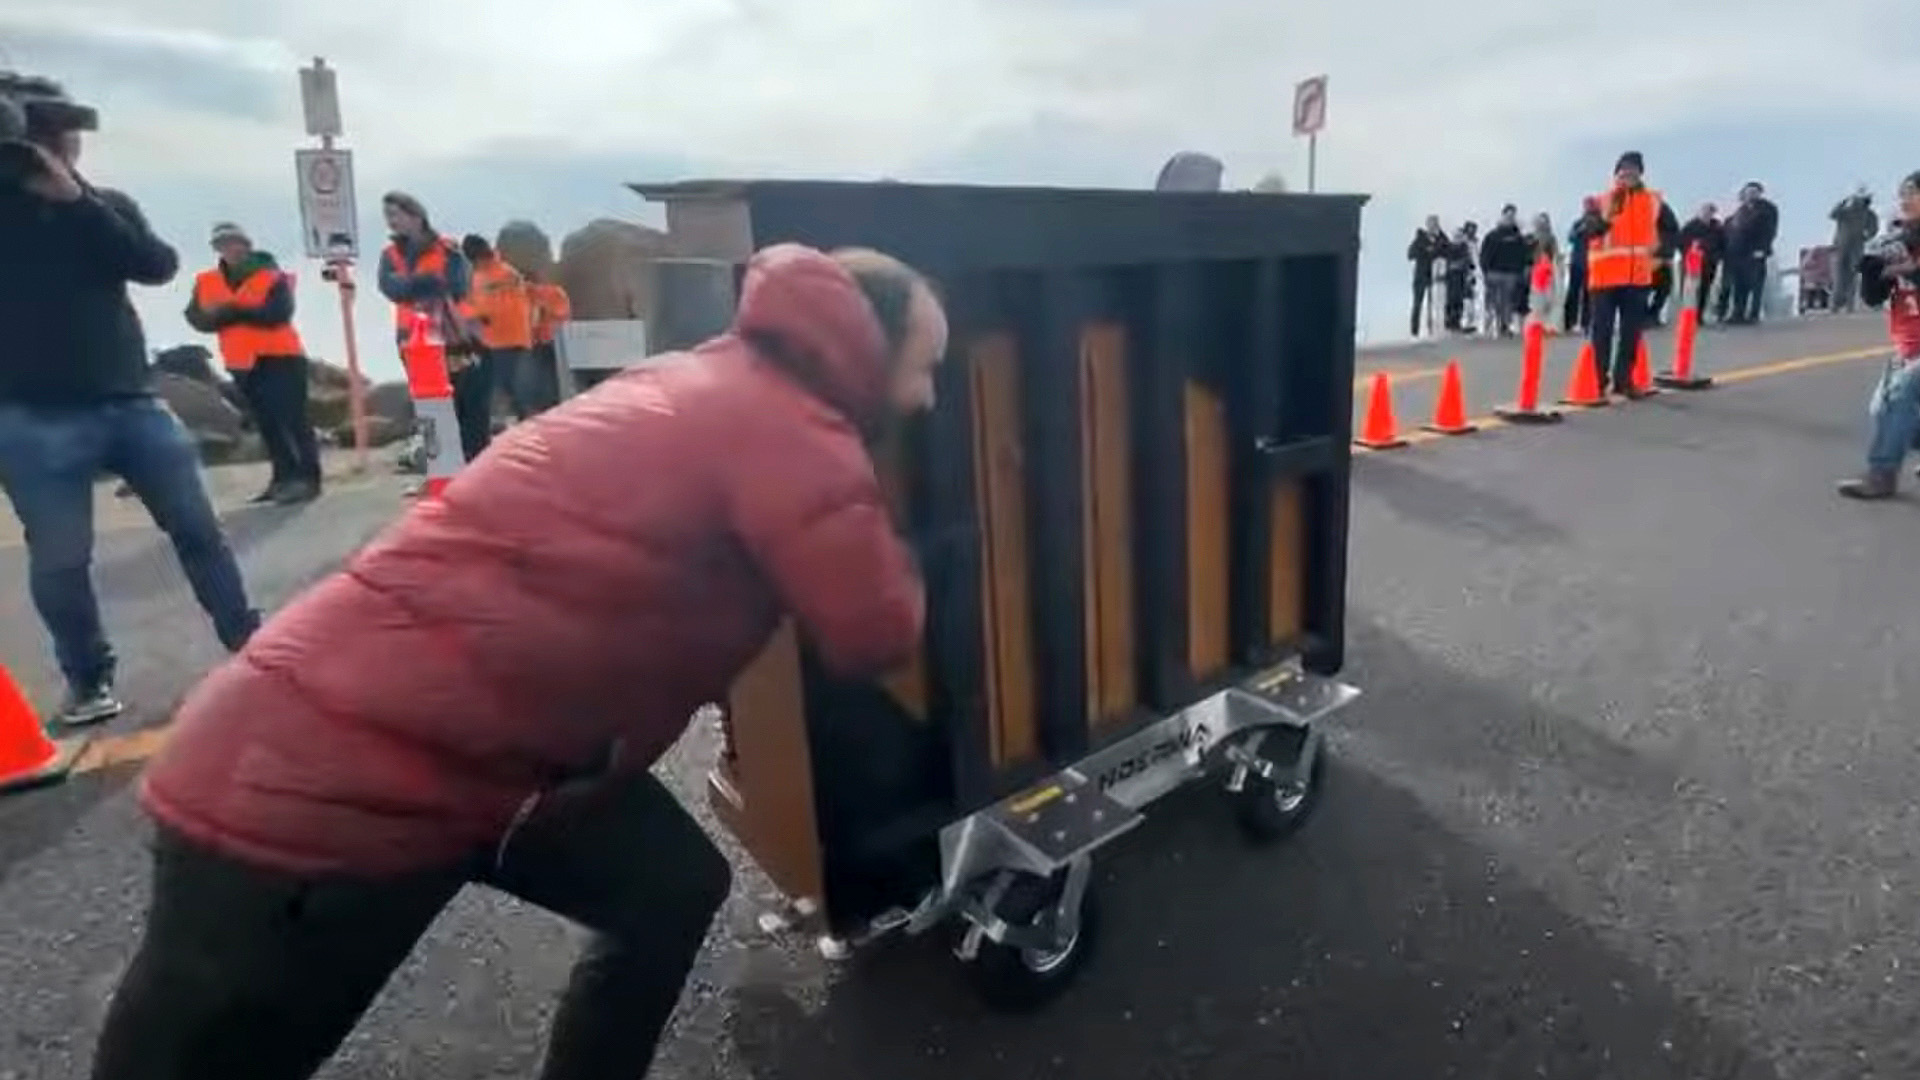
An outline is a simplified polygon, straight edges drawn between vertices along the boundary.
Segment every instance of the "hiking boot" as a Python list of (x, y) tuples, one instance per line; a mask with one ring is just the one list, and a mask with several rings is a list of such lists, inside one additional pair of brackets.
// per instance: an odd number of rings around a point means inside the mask
[(1897, 471), (1889, 469), (1870, 469), (1860, 477), (1844, 481), (1837, 485), (1838, 493), (1844, 497), (1859, 500), (1881, 500), (1894, 497), (1897, 493)]
[(277, 502), (285, 485), (279, 480), (274, 480), (269, 483), (266, 488), (248, 501), (250, 505), (258, 505)]
[(82, 727), (100, 723), (118, 716), (123, 710), (124, 706), (114, 695), (110, 686), (103, 685), (85, 692), (71, 692), (55, 717), (55, 723), (65, 727)]
[(271, 500), (274, 504), (282, 506), (298, 505), (316, 500), (320, 494), (320, 485), (316, 482), (308, 480), (291, 481), (284, 485), (271, 495)]

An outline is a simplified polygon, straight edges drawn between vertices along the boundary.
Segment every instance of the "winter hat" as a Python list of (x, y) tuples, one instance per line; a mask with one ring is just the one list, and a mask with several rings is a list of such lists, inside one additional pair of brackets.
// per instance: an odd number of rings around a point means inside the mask
[(216, 247), (231, 241), (237, 241), (251, 246), (252, 242), (245, 230), (235, 223), (227, 222), (220, 222), (213, 226), (209, 244)]
[(396, 207), (411, 216), (419, 219), (424, 227), (431, 230), (431, 223), (424, 205), (416, 197), (401, 191), (390, 191), (381, 198), (384, 205)]
[(1636, 170), (1645, 172), (1644, 156), (1638, 151), (1627, 151), (1620, 156), (1615, 165), (1615, 171), (1630, 167)]

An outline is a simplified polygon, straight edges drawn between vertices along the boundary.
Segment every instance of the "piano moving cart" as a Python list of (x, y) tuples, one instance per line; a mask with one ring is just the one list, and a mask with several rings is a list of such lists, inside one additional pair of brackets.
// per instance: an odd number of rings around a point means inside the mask
[(1363, 197), (1220, 193), (1199, 194), (821, 182), (698, 182), (635, 188), (664, 204), (678, 271), (662, 271), (663, 314), (688, 322), (692, 305), (668, 313), (671, 280), (702, 261), (728, 283), (753, 250), (777, 242), (874, 247), (906, 260), (938, 282), (954, 329), (936, 408), (878, 454), (904, 534), (936, 539), (924, 549), (930, 619), (919, 660), (875, 685), (827, 678), (792, 625), (782, 629), (735, 685), (724, 710), (725, 747), (710, 780), (711, 805), (834, 956), (883, 932), (952, 930), (954, 953), (992, 1006), (1037, 1007), (1068, 985), (1094, 950), (1099, 925), (1089, 880), (1093, 854), (1140, 823), (1147, 804), (1198, 779), (1217, 777), (1237, 823), (1255, 841), (1285, 838), (1313, 813), (1323, 778), (1322, 722), (1358, 694), (1336, 678), (1344, 656), (1356, 259)]

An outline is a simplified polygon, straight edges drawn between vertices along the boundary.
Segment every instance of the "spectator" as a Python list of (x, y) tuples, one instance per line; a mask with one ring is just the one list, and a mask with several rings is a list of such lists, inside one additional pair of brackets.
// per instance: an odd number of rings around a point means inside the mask
[(594, 932), (558, 1005), (543, 1080), (640, 1080), (732, 880), (728, 862), (649, 767), (679, 738), (696, 707), (719, 699), (790, 612), (820, 664), (844, 678), (873, 678), (911, 659), (921, 639), (925, 599), (913, 556), (897, 534), (865, 443), (902, 414), (929, 406), (948, 328), (932, 291), (912, 270), (875, 252), (824, 253), (784, 244), (751, 259), (733, 328), (699, 349), (621, 374), (510, 432), (451, 485), (448, 499), (420, 507), (275, 616), (245, 655), (205, 678), (182, 703), (170, 740), (143, 776), (143, 802), (157, 822), (150, 919), (106, 1016), (92, 1072), (95, 1080), (159, 1077), (302, 1080), (320, 1069), (441, 910), (470, 882), (487, 885), (575, 920)]
[(559, 365), (556, 342), (560, 328), (571, 319), (570, 297), (559, 283), (544, 276), (529, 276), (528, 286), (533, 316), (533, 378), (529, 380), (529, 391), (536, 412), (551, 407), (559, 401)]
[(1647, 314), (1657, 252), (1664, 248), (1670, 250), (1678, 231), (1678, 223), (1658, 192), (1643, 185), (1644, 159), (1638, 151), (1628, 151), (1617, 160), (1612, 188), (1595, 200), (1599, 207), (1589, 215), (1588, 286), (1592, 299), (1590, 336), (1597, 378), (1603, 393), (1608, 389), (1632, 400), (1645, 396), (1632, 382), (1631, 374)]
[(311, 501), (321, 494), (322, 468), (317, 439), (307, 413), (309, 366), (303, 342), (292, 324), (295, 303), (291, 282), (270, 253), (256, 250), (246, 232), (231, 222), (215, 225), (211, 239), (218, 265), (198, 275), (184, 317), (195, 330), (216, 335), (220, 355), (254, 418), (271, 463), (271, 482), (253, 501), (289, 505)]
[(1585, 197), (1582, 203), (1582, 213), (1570, 229), (1568, 235), (1568, 264), (1567, 285), (1563, 318), (1563, 330), (1568, 333), (1587, 333), (1591, 312), (1591, 301), (1588, 285), (1588, 251), (1595, 223), (1601, 220), (1599, 216), (1600, 204), (1595, 197)]
[(1413, 299), (1410, 320), (1410, 337), (1417, 338), (1421, 336), (1424, 310), (1431, 317), (1430, 293), (1432, 289), (1435, 263), (1444, 260), (1448, 242), (1438, 217), (1430, 215), (1421, 229), (1416, 232), (1408, 248), (1407, 257), (1412, 264)]
[(178, 273), (178, 253), (154, 235), (134, 200), (117, 191), (93, 187), (77, 170), (82, 133), (95, 127), (94, 111), (73, 102), (51, 81), (3, 75), (10, 97), (25, 97), (25, 143), (13, 146), (25, 171), (0, 178), (0, 387), (0, 485), (24, 528), (28, 591), (52, 641), (68, 690), (55, 722), (67, 725), (97, 724), (123, 711), (114, 693), (115, 656), (105, 634), (92, 580), (94, 482), (102, 472), (119, 475), (167, 535), (198, 601), (229, 651), (242, 648), (259, 621), (204, 487), (195, 443), (153, 389), (143, 329), (129, 297), (127, 284), (164, 285)]
[(1755, 180), (1743, 186), (1739, 194), (1739, 204), (1726, 225), (1726, 270), (1729, 284), (1730, 310), (1723, 321), (1729, 325), (1752, 325), (1759, 320), (1763, 306), (1768, 261), (1772, 256), (1778, 228), (1778, 210), (1765, 196), (1763, 186)]
[[(1695, 291), (1694, 304), (1699, 321), (1704, 324), (1707, 318), (1709, 304), (1725, 253), (1726, 238), (1725, 227), (1718, 217), (1716, 204), (1709, 202), (1703, 204), (1692, 218), (1682, 226), (1679, 237), (1680, 249), (1683, 254), (1697, 247), (1701, 252), (1701, 268), (1698, 281), (1694, 282)], [(1724, 306), (1719, 311), (1724, 318)]]
[(1860, 261), (1867, 242), (1879, 232), (1879, 219), (1872, 207), (1872, 196), (1864, 184), (1853, 194), (1839, 202), (1829, 214), (1835, 224), (1833, 240), (1833, 292), (1829, 310), (1851, 312), (1855, 310)]
[(1523, 289), (1530, 258), (1530, 244), (1517, 223), (1517, 208), (1509, 203), (1502, 208), (1498, 222), (1489, 230), (1480, 247), (1480, 263), (1485, 282), (1486, 295), (1487, 331), (1503, 338), (1513, 336), (1516, 298), (1524, 296)]
[(394, 304), (396, 343), (404, 344), (410, 335), (417, 315), (425, 317), (446, 346), (449, 374), (454, 387), (456, 413), (461, 419), (459, 432), (466, 461), (473, 461), (491, 440), (491, 416), (483, 424), (470, 422), (479, 414), (473, 403), (491, 401), (491, 387), (486, 383), (487, 369), (474, 361), (480, 342), (459, 309), (470, 293), (472, 269), (461, 250), (434, 230), (423, 204), (403, 192), (389, 192), (383, 199), (383, 209), (392, 237), (379, 262), (379, 290)]
[[(481, 235), (467, 235), (462, 242), (462, 252), (473, 269), (468, 308), (477, 324), (482, 350), (478, 365), (486, 369), (482, 381), (488, 388), (503, 391), (515, 420), (524, 420), (534, 412), (529, 384), (533, 335), (533, 315), (529, 288), (519, 272), (496, 254), (491, 244)], [(485, 417), (475, 416), (474, 422), (491, 424), (491, 392), (486, 400), (469, 407), (486, 410)], [(469, 422), (463, 418), (460, 425), (465, 432)]]
[(1448, 330), (1457, 333), (1471, 333), (1475, 330), (1471, 322), (1473, 289), (1474, 257), (1477, 228), (1472, 222), (1466, 222), (1456, 233), (1445, 249), (1445, 325)]
[(1528, 284), (1529, 313), (1550, 324), (1551, 313), (1557, 305), (1562, 261), (1559, 242), (1549, 215), (1541, 211), (1533, 219), (1530, 237), (1530, 264), (1535, 265), (1544, 257), (1550, 269), (1546, 294), (1535, 299), (1532, 294), (1530, 268)]
[[(1861, 295), (1871, 307), (1886, 303), (1893, 352), (1870, 399), (1871, 435), (1867, 452), (1867, 469), (1860, 477), (1842, 482), (1838, 490), (1845, 497), (1867, 500), (1887, 499), (1897, 493), (1899, 467), (1920, 432), (1920, 261), (1920, 227), (1904, 225), (1871, 242), (1857, 267)], [(1902, 221), (1920, 222), (1920, 171), (1907, 176), (1898, 189)]]

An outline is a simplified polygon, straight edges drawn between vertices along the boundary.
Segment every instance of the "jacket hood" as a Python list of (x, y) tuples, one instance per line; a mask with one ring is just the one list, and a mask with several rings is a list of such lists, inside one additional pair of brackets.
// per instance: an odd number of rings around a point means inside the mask
[(799, 244), (787, 243), (769, 247), (756, 254), (748, 263), (733, 332), (763, 348), (769, 361), (781, 367), (860, 428), (867, 428), (884, 417), (889, 355), (884, 332), (865, 295), (847, 270), (824, 253)]

